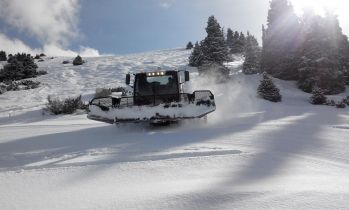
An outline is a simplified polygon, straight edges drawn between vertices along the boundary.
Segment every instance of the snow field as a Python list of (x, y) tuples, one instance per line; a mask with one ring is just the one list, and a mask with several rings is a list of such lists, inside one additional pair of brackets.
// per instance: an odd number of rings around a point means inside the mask
[[(130, 71), (153, 70), (159, 66), (165, 69), (185, 68), (189, 51), (177, 49), (122, 56), (94, 58), (88, 58), (86, 65), (76, 67), (60, 64), (65, 58), (56, 58), (39, 64), (41, 68), (48, 71), (48, 75), (36, 78), (43, 83), (39, 89), (26, 91), (8, 92), (0, 96), (0, 199), (1, 209), (272, 209), (346, 209), (349, 204), (349, 143), (349, 110), (323, 106), (312, 106), (307, 101), (310, 95), (299, 91), (293, 82), (274, 80), (283, 95), (283, 103), (273, 104), (256, 98), (256, 89), (260, 79), (260, 75), (246, 76), (239, 73), (242, 57), (237, 57), (235, 62), (229, 64), (233, 74), (229, 82), (217, 84), (199, 77), (195, 69), (190, 69), (192, 81), (185, 86), (190, 90), (209, 89), (215, 94), (217, 110), (208, 116), (208, 124), (192, 121), (186, 121), (178, 125), (156, 128), (142, 124), (122, 125), (118, 127), (88, 120), (85, 114), (58, 116), (42, 115), (41, 110), (49, 94), (64, 97), (81, 94), (85, 100), (90, 99), (96, 87), (115, 87), (124, 84), (124, 75)], [(348, 91), (334, 98), (335, 99), (349, 95)]]

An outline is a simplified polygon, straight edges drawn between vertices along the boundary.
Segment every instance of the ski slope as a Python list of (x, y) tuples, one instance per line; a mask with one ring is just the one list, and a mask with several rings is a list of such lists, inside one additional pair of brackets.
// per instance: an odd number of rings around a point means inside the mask
[[(232, 74), (229, 82), (220, 84), (199, 77), (195, 69), (186, 67), (189, 51), (176, 49), (121, 56), (87, 58), (87, 63), (82, 66), (63, 65), (62, 61), (70, 58), (47, 59), (39, 65), (40, 69), (47, 70), (48, 74), (35, 79), (43, 83), (39, 89), (5, 93), (0, 97), (0, 209), (193, 209), (348, 209), (349, 202), (349, 110), (323, 106), (312, 106), (308, 102), (309, 95), (298, 90), (293, 82), (274, 80), (283, 95), (283, 102), (275, 104), (256, 98), (256, 89), (260, 79), (260, 75), (246, 76), (239, 72), (243, 59), (237, 55), (236, 61), (229, 64)], [(187, 86), (187, 90), (210, 89), (216, 95), (217, 111), (209, 115), (207, 124), (197, 121), (188, 121), (169, 127), (152, 127), (142, 124), (115, 126), (87, 120), (85, 114), (54, 116), (41, 113), (48, 95), (63, 97), (82, 94), (85, 101), (89, 100), (97, 87), (116, 87), (123, 84), (125, 73), (153, 70), (159, 67), (166, 69), (178, 68), (190, 70), (192, 80)], [(335, 99), (349, 95), (349, 91), (338, 96), (331, 96)]]

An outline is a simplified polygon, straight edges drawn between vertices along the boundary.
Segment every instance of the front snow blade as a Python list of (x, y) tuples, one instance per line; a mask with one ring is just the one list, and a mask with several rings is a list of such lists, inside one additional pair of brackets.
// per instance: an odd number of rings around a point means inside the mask
[(215, 111), (216, 107), (213, 94), (209, 91), (196, 91), (192, 94), (181, 94), (180, 100), (179, 102), (165, 103), (161, 103), (157, 105), (150, 105), (138, 106), (134, 105), (132, 97), (126, 97), (117, 99), (110, 97), (93, 99), (90, 103), (88, 117), (90, 119), (110, 123), (137, 122), (142, 122), (146, 121), (151, 122), (155, 122), (159, 121), (163, 122), (172, 121), (177, 121), (186, 119), (201, 118), (214, 111)]

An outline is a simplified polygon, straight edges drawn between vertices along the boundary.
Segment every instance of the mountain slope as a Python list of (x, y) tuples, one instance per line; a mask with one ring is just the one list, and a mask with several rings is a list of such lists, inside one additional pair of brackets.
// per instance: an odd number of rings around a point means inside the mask
[[(170, 127), (154, 128), (142, 124), (115, 126), (87, 120), (85, 115), (50, 116), (40, 114), (48, 94), (64, 97), (82, 93), (85, 101), (91, 97), (96, 87), (112, 87), (123, 85), (125, 73), (132, 71), (153, 70), (159, 66), (165, 69), (186, 68), (187, 58), (190, 52), (182, 50), (165, 50), (156, 52), (112, 57), (90, 58), (85, 65), (78, 67), (60, 64), (65, 58), (58, 58), (40, 63), (40, 68), (48, 70), (49, 74), (38, 78), (43, 84), (39, 89), (26, 91), (8, 92), (0, 96), (0, 202), (3, 209), (206, 209), (273, 209), (307, 209), (314, 208), (329, 209), (346, 208), (349, 204), (349, 155), (348, 150), (349, 118), (348, 109), (342, 110), (324, 106), (312, 106), (308, 102), (309, 95), (298, 90), (293, 82), (275, 81), (283, 96), (283, 102), (275, 104), (256, 98), (256, 89), (260, 79), (260, 75), (246, 76), (239, 73), (242, 58), (237, 57), (235, 62), (231, 63), (232, 75), (229, 83), (215, 84), (206, 79), (199, 78), (195, 69), (190, 69), (192, 80), (187, 86), (188, 90), (209, 89), (216, 95), (217, 111), (210, 115), (208, 125), (198, 121), (190, 121)], [(334, 98), (344, 97), (348, 92)]]

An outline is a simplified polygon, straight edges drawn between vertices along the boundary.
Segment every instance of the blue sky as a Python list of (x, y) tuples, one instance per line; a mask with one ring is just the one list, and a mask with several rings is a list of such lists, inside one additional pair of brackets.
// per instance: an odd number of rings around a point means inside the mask
[[(230, 27), (235, 30), (250, 31), (260, 36), (261, 25), (265, 22), (267, 9), (267, 4), (268, 0), (232, 0), (228, 1), (222, 0), (215, 1), (215, 3), (207, 3), (198, 0), (190, 1), (186, 0), (168, 1), (146, 0), (102, 0), (97, 5), (95, 0), (84, 0), (82, 4), (80, 24), (81, 29), (84, 33), (86, 39), (82, 39), (83, 44), (87, 44), (96, 47), (105, 53), (127, 53), (177, 47), (182, 47), (189, 41), (196, 41), (202, 39), (205, 33), (204, 29), (208, 16), (214, 14), (224, 27)], [(253, 17), (246, 15), (252, 13), (253, 11)]]
[[(17, 51), (42, 52), (54, 55), (67, 55), (72, 56), (78, 53), (87, 56), (96, 56), (102, 54), (124, 54), (171, 48), (184, 47), (188, 41), (198, 41), (204, 37), (207, 18), (211, 15), (215, 15), (218, 20), (225, 29), (229, 28), (244, 32), (249, 31), (260, 40), (261, 34), (261, 25), (266, 22), (269, 0), (97, 0), (61, 0), (57, 1), (47, 0), (33, 0), (29, 1), (17, 0), (0, 0), (0, 47), (11, 52)], [(292, 0), (301, 4), (306, 1), (315, 1), (313, 0)], [(346, 2), (341, 0), (335, 0), (339, 2)]]

